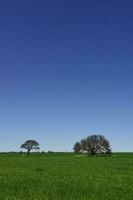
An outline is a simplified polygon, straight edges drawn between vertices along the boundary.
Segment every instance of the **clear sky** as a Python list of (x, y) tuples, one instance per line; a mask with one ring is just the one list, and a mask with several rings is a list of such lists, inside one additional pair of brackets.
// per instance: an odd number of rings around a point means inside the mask
[(73, 144), (83, 138), (91, 134), (102, 134), (110, 140), (113, 151), (133, 151), (133, 11), (133, 0), (123, 0), (44, 0), (1, 0), (0, 3), (0, 151), (19, 151), (21, 143), (28, 139), (36, 139), (40, 144), (41, 150), (67, 151), (72, 150)]

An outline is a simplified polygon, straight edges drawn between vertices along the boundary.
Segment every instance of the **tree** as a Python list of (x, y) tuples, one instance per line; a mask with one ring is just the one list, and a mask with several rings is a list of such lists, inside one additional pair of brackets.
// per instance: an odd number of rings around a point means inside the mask
[(75, 152), (86, 151), (90, 154), (92, 155), (96, 155), (98, 153), (107, 154), (111, 155), (111, 149), (109, 141), (103, 136), (101, 135), (92, 135), (86, 138), (87, 139), (82, 139), (80, 143), (77, 142), (74, 146), (74, 148), (73, 148)]
[(22, 143), (21, 148), (23, 148), (27, 150), (27, 154), (29, 155), (31, 150), (34, 150), (32, 149), (37, 150), (39, 149), (39, 143), (37, 141), (33, 140), (28, 140), (23, 144)]
[(82, 139), (80, 143), (81, 149), (83, 151), (87, 150), (86, 149), (86, 144), (87, 146), (86, 139)]
[(73, 148), (74, 152), (76, 153), (80, 153), (81, 147), (79, 142), (75, 143), (75, 144)]
[(111, 149), (109, 141), (103, 136), (101, 135), (92, 135), (88, 137), (86, 141), (87, 148), (86, 150), (93, 155), (96, 155), (98, 153), (106, 153), (110, 151), (111, 153)]

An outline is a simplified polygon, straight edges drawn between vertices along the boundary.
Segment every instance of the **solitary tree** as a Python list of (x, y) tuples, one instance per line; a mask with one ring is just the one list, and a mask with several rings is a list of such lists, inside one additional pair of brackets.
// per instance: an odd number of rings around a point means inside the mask
[(75, 152), (86, 151), (90, 154), (93, 155), (97, 155), (95, 154), (100, 153), (111, 154), (111, 149), (109, 141), (103, 136), (101, 135), (92, 135), (86, 138), (87, 139), (82, 139), (80, 143), (77, 142), (74, 146), (74, 148), (73, 148)]
[(88, 137), (86, 141), (86, 148), (87, 148), (86, 150), (93, 155), (97, 154), (98, 153), (106, 153), (110, 151), (111, 153), (111, 150), (109, 142), (104, 136), (100, 135), (92, 135)]
[(31, 150), (34, 150), (32, 149), (37, 150), (39, 149), (39, 143), (37, 141), (33, 140), (28, 140), (23, 144), (22, 143), (21, 148), (23, 148), (27, 150), (27, 154), (29, 155)]
[(75, 143), (75, 144), (73, 148), (74, 152), (76, 153), (80, 153), (81, 147), (79, 142)]

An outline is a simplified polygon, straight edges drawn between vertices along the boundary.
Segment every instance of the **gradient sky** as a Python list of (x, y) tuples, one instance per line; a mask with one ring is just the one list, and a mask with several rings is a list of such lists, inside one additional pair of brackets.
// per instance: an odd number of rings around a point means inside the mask
[(102, 134), (110, 140), (113, 151), (133, 151), (133, 11), (133, 1), (123, 0), (55, 0), (1, 0), (0, 3), (0, 151), (19, 151), (22, 143), (27, 139), (36, 139), (40, 144), (41, 150), (70, 151), (75, 142), (91, 134)]

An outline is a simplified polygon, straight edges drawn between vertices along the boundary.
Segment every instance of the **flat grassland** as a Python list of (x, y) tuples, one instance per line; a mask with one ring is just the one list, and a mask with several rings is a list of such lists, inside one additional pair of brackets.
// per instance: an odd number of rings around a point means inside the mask
[(35, 155), (27, 156), (23, 154), (10, 155), (2, 154), (0, 156), (0, 200), (133, 200), (133, 154), (128, 153), (118, 154), (113, 154), (112, 157), (90, 157), (82, 155), (76, 156), (73, 154), (56, 154), (39, 154)]

